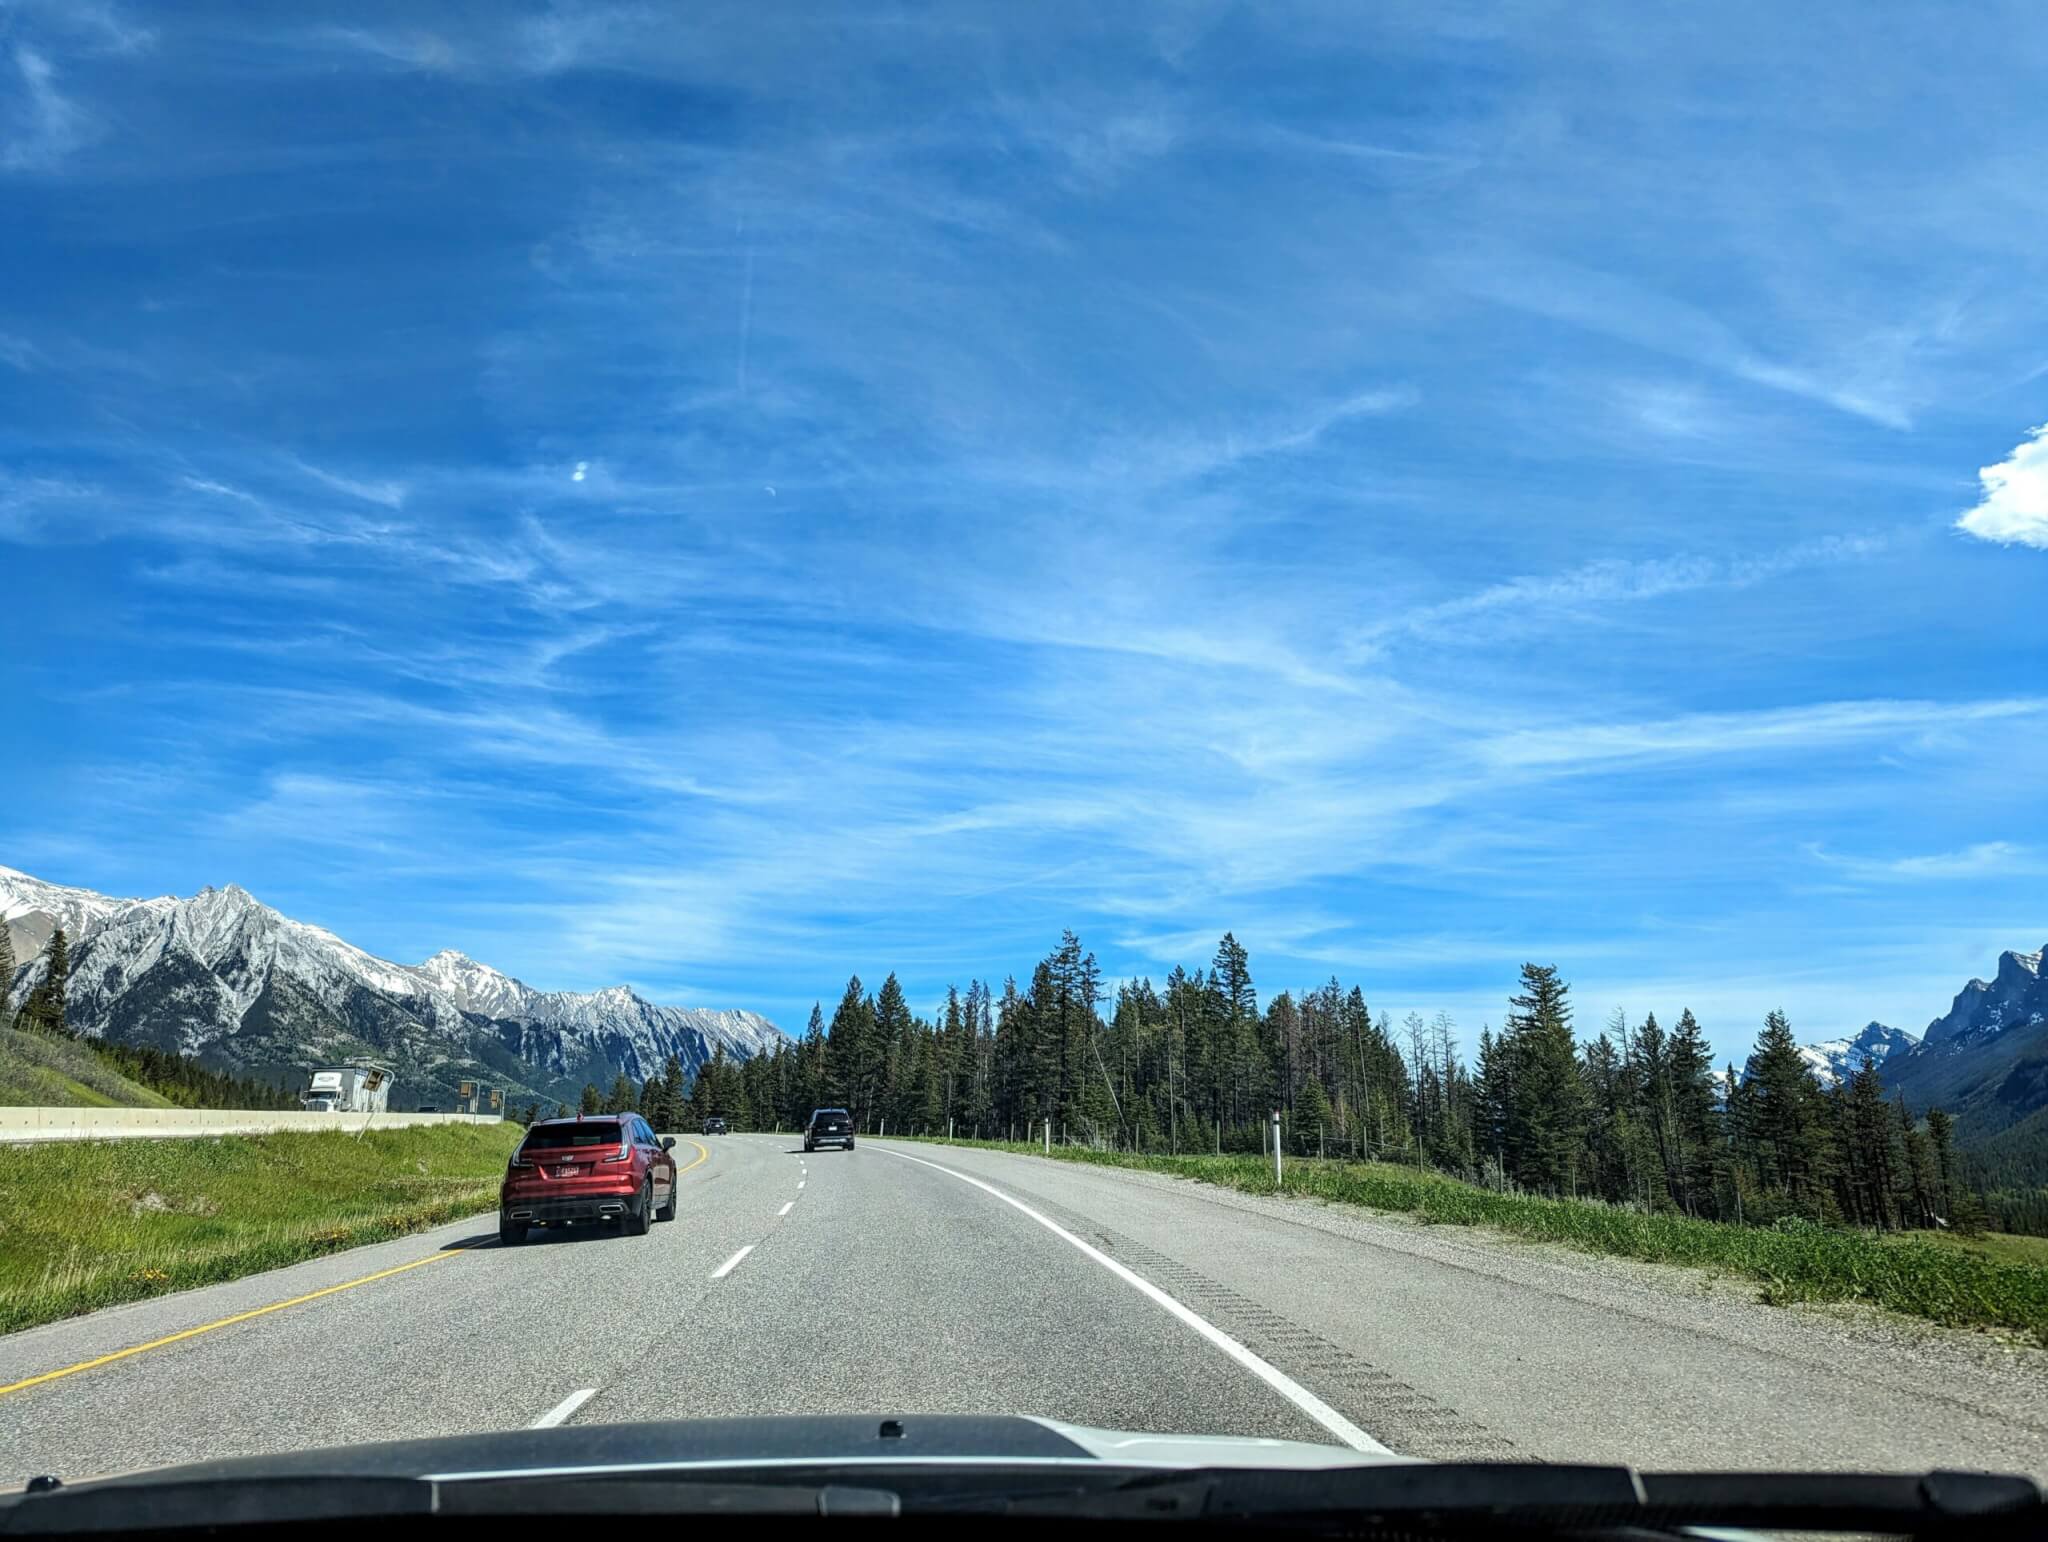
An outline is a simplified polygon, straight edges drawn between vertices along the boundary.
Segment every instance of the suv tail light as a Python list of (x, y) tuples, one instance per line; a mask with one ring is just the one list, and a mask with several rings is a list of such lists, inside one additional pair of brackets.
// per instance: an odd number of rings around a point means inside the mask
[(508, 1166), (512, 1169), (530, 1169), (536, 1165), (527, 1155), (523, 1147), (514, 1152), (509, 1160)]
[(617, 1151), (601, 1158), (601, 1163), (616, 1163), (629, 1161), (634, 1153), (630, 1143), (622, 1142)]

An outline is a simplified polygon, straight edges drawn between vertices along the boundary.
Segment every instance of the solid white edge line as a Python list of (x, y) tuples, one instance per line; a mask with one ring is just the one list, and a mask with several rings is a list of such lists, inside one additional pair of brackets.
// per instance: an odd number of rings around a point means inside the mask
[(753, 1250), (754, 1244), (743, 1247), (714, 1271), (709, 1278), (713, 1280), (721, 1279), (733, 1271)]
[(893, 1156), (938, 1171), (973, 1186), (1011, 1206), (1124, 1281), (1206, 1339), (1343, 1442), (1357, 1451), (1376, 1454), (1394, 1454), (1308, 1389), (1157, 1286), (1023, 1202), (974, 1176), (885, 1147), (878, 1148)]
[(783, 1216), (787, 1216), (793, 1207), (795, 1201), (793, 1200), (785, 1203), (778, 1213), (778, 1217)]
[(534, 1421), (528, 1428), (537, 1429), (552, 1428), (564, 1423), (596, 1393), (597, 1388), (583, 1388), (572, 1393), (557, 1405)]

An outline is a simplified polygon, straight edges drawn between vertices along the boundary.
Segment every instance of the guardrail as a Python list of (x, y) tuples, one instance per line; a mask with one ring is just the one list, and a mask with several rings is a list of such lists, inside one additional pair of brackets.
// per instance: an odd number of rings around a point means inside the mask
[(197, 1110), (120, 1107), (0, 1107), (0, 1143), (43, 1141), (142, 1138), (187, 1138), (300, 1131), (356, 1131), (436, 1124), (493, 1124), (502, 1122), (500, 1116), (456, 1113), (337, 1113), (302, 1110)]

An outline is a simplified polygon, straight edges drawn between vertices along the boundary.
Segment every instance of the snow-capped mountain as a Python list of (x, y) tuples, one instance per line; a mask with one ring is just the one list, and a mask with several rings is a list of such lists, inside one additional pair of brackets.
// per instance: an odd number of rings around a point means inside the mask
[(1867, 1058), (1882, 1070), (1887, 1060), (1918, 1045), (1919, 1039), (1908, 1032), (1873, 1021), (1855, 1035), (1800, 1047), (1800, 1053), (1823, 1086), (1832, 1086), (1855, 1075)]
[(1949, 1012), (1933, 1020), (1917, 1045), (1891, 1051), (1881, 1069), (1888, 1093), (1903, 1097), (1916, 1113), (1938, 1106), (1955, 1116), (1959, 1144), (1968, 1149), (2026, 1122), (2038, 1129), (2040, 1111), (2048, 1107), (2048, 979), (2044, 979), (2043, 953), (2002, 952), (1992, 980), (1973, 979), (1957, 994)]
[(74, 936), (124, 903), (90, 891), (51, 884), (0, 866), (0, 925), (5, 927), (16, 962), (28, 960), (45, 945), (58, 925)]
[(586, 1080), (605, 1085), (620, 1072), (637, 1080), (658, 1075), (672, 1053), (692, 1072), (720, 1049), (741, 1060), (771, 1047), (783, 1037), (774, 1024), (754, 1013), (661, 1006), (620, 985), (588, 994), (542, 991), (454, 951), (438, 952), (416, 967), (379, 959), (321, 928), (288, 918), (233, 884), (183, 899), (126, 900), (55, 886), (0, 866), (0, 902), (13, 936), (32, 940), (10, 992), (17, 1004), (43, 975), (47, 958), (31, 957), (59, 924), (70, 939), (69, 1021), (82, 1032), (128, 1043), (147, 1043), (267, 1075), (295, 1072), (313, 1063), (366, 1058), (392, 1065), (407, 1098), (444, 1102), (460, 1080), (481, 1080), (516, 1095), (571, 1098)]
[(1953, 1054), (1970, 1043), (2014, 1028), (2048, 1021), (2048, 983), (2043, 977), (2044, 950), (2031, 953), (2002, 952), (1993, 980), (1971, 979), (1955, 997), (1950, 1012), (1930, 1023), (1923, 1040), (1930, 1050), (1939, 1046)]

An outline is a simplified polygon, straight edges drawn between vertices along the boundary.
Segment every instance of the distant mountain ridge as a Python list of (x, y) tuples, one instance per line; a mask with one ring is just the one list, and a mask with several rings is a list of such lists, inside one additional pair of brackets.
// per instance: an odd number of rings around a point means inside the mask
[(1800, 1053), (1823, 1086), (1832, 1086), (1855, 1075), (1867, 1058), (1882, 1070), (1894, 1057), (1912, 1050), (1921, 1040), (1906, 1031), (1873, 1021), (1854, 1036), (1801, 1047)]
[(367, 1059), (392, 1066), (402, 1102), (453, 1102), (458, 1082), (472, 1080), (506, 1088), (509, 1097), (572, 1100), (586, 1081), (606, 1086), (620, 1073), (639, 1081), (658, 1074), (672, 1053), (692, 1072), (720, 1050), (739, 1060), (771, 1048), (785, 1036), (756, 1012), (658, 1006), (623, 985), (589, 993), (545, 992), (449, 949), (411, 966), (380, 959), (325, 930), (285, 916), (234, 884), (186, 898), (122, 899), (53, 884), (0, 866), (0, 910), (21, 966), (0, 1000), (13, 1007), (41, 980), (48, 961), (38, 953), (59, 924), (70, 940), (69, 1021), (78, 1032), (119, 1042), (155, 1044), (227, 1068), (268, 1077), (318, 1064)]
[(1959, 1140), (1966, 1145), (1979, 1144), (2048, 1107), (2048, 982), (2043, 973), (2043, 951), (2026, 953), (2010, 950), (2000, 954), (1992, 980), (1971, 979), (1956, 996), (1949, 1012), (1931, 1022), (1918, 1046), (1889, 1060), (1883, 1068), (1887, 1087), (1904, 1094), (1915, 1110), (1940, 1106), (1956, 1115)]

